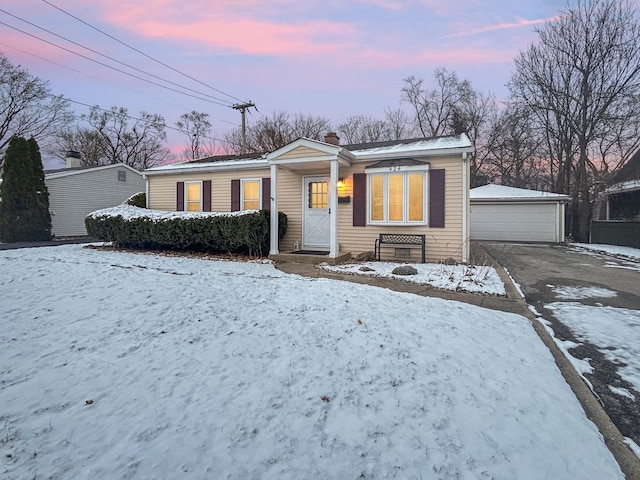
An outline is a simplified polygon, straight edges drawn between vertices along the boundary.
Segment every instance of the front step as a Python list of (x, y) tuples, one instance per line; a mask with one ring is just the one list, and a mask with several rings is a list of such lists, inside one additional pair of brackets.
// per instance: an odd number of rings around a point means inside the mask
[(339, 253), (337, 257), (333, 258), (329, 257), (329, 255), (322, 255), (298, 253), (287, 253), (271, 254), (267, 257), (271, 260), (278, 262), (314, 264), (326, 263), (332, 265), (338, 264), (350, 259), (351, 257), (350, 251), (345, 253)]

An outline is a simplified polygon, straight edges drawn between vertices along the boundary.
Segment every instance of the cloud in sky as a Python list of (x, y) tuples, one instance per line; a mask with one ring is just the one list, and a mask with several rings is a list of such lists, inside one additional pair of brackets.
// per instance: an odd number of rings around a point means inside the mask
[[(558, 14), (565, 0), (545, 0), (541, 2), (505, 2), (501, 0), (461, 0), (453, 3), (440, 0), (326, 0), (322, 2), (307, 0), (195, 0), (184, 2), (176, 0), (95, 0), (89, 3), (78, 0), (46, 0), (173, 67), (244, 100), (253, 100), (266, 115), (274, 109), (325, 116), (337, 124), (351, 114), (366, 113), (382, 118), (386, 107), (398, 108), (403, 79), (412, 74), (429, 81), (435, 68), (445, 67), (470, 80), (474, 86), (503, 96), (516, 53), (535, 40), (534, 26)], [(210, 112), (216, 133), (220, 136), (238, 120), (236, 111), (175, 95), (113, 71), (0, 25), (0, 50), (34, 74), (51, 81), (52, 90), (87, 104), (126, 105), (132, 113), (142, 110), (163, 114), (172, 125), (182, 113), (193, 110)], [(128, 49), (40, 0), (4, 0), (1, 8), (41, 26), (152, 73), (198, 89), (203, 88)], [(1, 13), (0, 20), (60, 44), (64, 43)], [(67, 48), (101, 59), (67, 43)]]
[(488, 25), (474, 28), (460, 27), (458, 28), (466, 30), (445, 35), (445, 38), (452, 38), (476, 35), (484, 33), (517, 28), (529, 27), (541, 24), (557, 19), (559, 17), (555, 16), (554, 17), (532, 20), (521, 19), (515, 22), (509, 23), (503, 23), (492, 25)]

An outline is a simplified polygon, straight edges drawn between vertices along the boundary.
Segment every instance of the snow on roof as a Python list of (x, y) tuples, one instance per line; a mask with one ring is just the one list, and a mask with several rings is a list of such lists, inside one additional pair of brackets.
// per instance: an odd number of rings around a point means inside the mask
[(625, 192), (640, 189), (640, 180), (630, 180), (625, 182), (617, 183), (611, 186), (604, 191), (605, 194), (613, 194)]
[(530, 200), (546, 200), (550, 201), (557, 200), (566, 200), (570, 196), (566, 195), (512, 187), (500, 185), (490, 184), (474, 188), (470, 190), (470, 198), (473, 200), (488, 200), (507, 199)]
[(364, 157), (375, 154), (408, 153), (419, 151), (428, 150), (461, 149), (472, 149), (472, 144), (465, 134), (455, 136), (441, 137), (426, 139), (417, 139), (400, 143), (393, 145), (385, 145), (372, 147), (368, 147), (364, 144), (358, 145), (353, 150), (347, 146), (345, 147), (357, 157)]
[[(340, 146), (359, 160), (379, 159), (386, 155), (395, 156), (427, 151), (432, 152), (455, 150), (473, 152), (473, 147), (469, 139), (465, 134), (461, 135), (423, 139), (416, 139), (347, 145)], [(200, 160), (162, 165), (145, 170), (144, 174), (155, 175), (189, 171), (246, 168), (260, 168), (269, 166), (269, 160), (265, 157), (256, 159), (256, 154), (249, 154), (244, 158), (235, 158), (231, 160), (220, 159), (208, 162)], [(325, 143), (317, 140), (303, 139), (321, 144)]]
[(240, 167), (264, 167), (268, 166), (268, 161), (263, 158), (249, 158), (251, 157), (232, 160), (221, 160), (209, 162), (182, 162), (163, 165), (151, 168), (144, 171), (145, 174), (166, 173), (171, 173), (185, 170), (189, 170), (230, 169)]
[(65, 168), (44, 171), (46, 179), (50, 179), (69, 176), (72, 175), (81, 175), (86, 173), (117, 168), (124, 168), (138, 175), (142, 175), (142, 172), (139, 171), (130, 166), (123, 163), (94, 166), (88, 166)]

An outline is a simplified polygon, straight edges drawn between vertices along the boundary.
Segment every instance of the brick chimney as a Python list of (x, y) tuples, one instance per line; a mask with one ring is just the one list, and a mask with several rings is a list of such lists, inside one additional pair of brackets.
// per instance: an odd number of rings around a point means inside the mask
[(329, 132), (325, 135), (324, 142), (330, 144), (334, 145), (338, 145), (340, 144), (340, 140), (336, 132)]

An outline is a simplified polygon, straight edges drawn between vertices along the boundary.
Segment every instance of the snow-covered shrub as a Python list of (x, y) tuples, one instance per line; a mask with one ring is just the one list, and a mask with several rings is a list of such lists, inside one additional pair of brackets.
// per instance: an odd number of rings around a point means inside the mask
[(126, 200), (122, 204), (129, 205), (141, 208), (146, 208), (146, 196), (145, 192), (140, 192), (131, 196)]
[[(269, 250), (270, 230), (270, 210), (256, 210), (241, 212), (220, 213), (198, 212), (167, 212), (147, 209), (126, 205), (94, 211), (85, 218), (85, 224), (89, 235), (101, 240), (113, 242), (116, 246), (130, 248), (205, 251), (216, 253), (246, 253), (250, 255), (266, 256)], [(283, 238), (287, 228), (287, 216), (280, 211), (279, 216), (279, 237)]]

